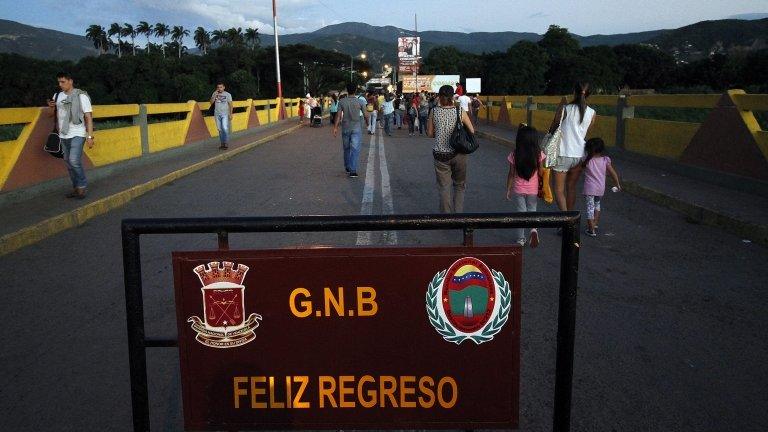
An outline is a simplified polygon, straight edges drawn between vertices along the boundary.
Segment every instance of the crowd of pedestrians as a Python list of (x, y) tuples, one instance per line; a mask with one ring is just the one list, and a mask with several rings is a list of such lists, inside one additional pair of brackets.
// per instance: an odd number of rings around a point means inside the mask
[[(350, 83), (344, 92), (319, 99), (308, 93), (299, 106), (299, 123), (322, 124), (322, 107), (328, 106), (334, 138), (341, 132), (344, 167), (349, 178), (356, 178), (363, 132), (363, 128), (372, 136), (380, 127), (388, 137), (407, 124), (409, 137), (425, 134), (433, 139), (432, 154), (438, 192), (439, 210), (445, 213), (459, 213), (464, 211), (464, 197), (467, 179), (467, 154), (454, 148), (452, 141), (460, 123), (472, 137), (478, 126), (478, 112), (485, 107), (479, 97), (465, 93), (461, 83), (454, 86), (441, 86), (437, 94), (418, 92), (408, 94), (374, 91), (358, 94), (356, 85)], [(518, 212), (536, 212), (539, 198), (545, 195), (545, 191), (554, 190), (554, 199), (560, 211), (572, 211), (575, 207), (579, 181), (584, 174), (583, 191), (587, 223), (586, 235), (597, 236), (607, 175), (611, 176), (615, 184), (613, 191), (620, 190), (620, 180), (610, 158), (605, 153), (605, 143), (599, 138), (585, 139), (597, 118), (595, 110), (588, 105), (590, 86), (586, 83), (577, 83), (571, 101), (564, 100), (557, 108), (548, 136), (542, 142), (539, 131), (525, 124), (518, 126), (515, 149), (507, 158), (509, 169), (506, 181), (506, 198), (514, 203), (514, 210)], [(55, 129), (60, 145), (60, 154), (67, 168), (73, 189), (66, 197), (83, 199), (87, 192), (87, 180), (82, 162), (84, 146), (94, 147), (92, 105), (87, 93), (74, 87), (72, 75), (60, 72), (57, 77), (60, 90), (48, 102), (50, 116), (55, 118)], [(211, 110), (219, 135), (220, 149), (227, 149), (233, 114), (233, 98), (220, 81), (210, 98)], [(533, 229), (527, 239), (523, 230), (518, 231), (518, 243), (536, 248), (540, 241), (537, 230)], [(558, 136), (557, 146), (547, 144), (553, 136)], [(552, 161), (548, 153), (556, 147), (556, 157)], [(555, 185), (549, 185), (550, 171)]]

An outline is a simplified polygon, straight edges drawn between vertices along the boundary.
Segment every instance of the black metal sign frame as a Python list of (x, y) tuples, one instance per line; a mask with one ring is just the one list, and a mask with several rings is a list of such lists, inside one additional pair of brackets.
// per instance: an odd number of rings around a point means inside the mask
[(152, 235), (213, 233), (218, 235), (218, 245), (221, 250), (228, 250), (228, 233), (392, 231), (421, 230), (463, 230), (463, 246), (473, 246), (473, 232), (478, 229), (545, 228), (562, 228), (562, 234), (557, 337), (553, 430), (557, 432), (566, 432), (570, 430), (578, 269), (580, 213), (576, 212), (558, 213), (526, 213), (431, 215), (248, 217), (234, 218), (196, 218), (128, 219), (122, 221), (122, 239), (132, 407), (134, 431), (150, 431), (150, 417), (146, 355), (146, 348), (177, 347), (177, 339), (152, 338), (145, 335), (141, 268), (140, 235)]

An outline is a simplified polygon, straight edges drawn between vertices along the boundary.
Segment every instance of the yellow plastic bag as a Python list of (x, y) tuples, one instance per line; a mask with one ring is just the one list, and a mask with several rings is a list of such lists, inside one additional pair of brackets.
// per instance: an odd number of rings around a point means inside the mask
[(539, 191), (539, 197), (543, 199), (548, 205), (554, 202), (554, 198), (551, 186), (551, 171), (548, 167), (543, 169), (543, 174), (541, 177), (541, 187)]

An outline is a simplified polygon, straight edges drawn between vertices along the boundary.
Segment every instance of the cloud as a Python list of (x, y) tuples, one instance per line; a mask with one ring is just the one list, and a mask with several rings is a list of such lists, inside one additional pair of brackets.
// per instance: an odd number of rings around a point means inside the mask
[[(217, 28), (246, 27), (258, 28), (261, 33), (273, 33), (271, 2), (264, 1), (256, 2), (252, 0), (209, 0), (202, 2), (195, 0), (135, 0), (136, 5), (148, 12), (152, 10), (169, 13), (185, 18), (190, 21), (204, 21), (203, 26), (212, 25)], [(310, 21), (311, 25), (307, 25), (307, 18), (296, 18), (280, 19), (284, 16), (291, 17), (300, 16), (302, 10), (313, 6), (315, 2), (308, 0), (280, 0), (278, 4), (278, 25), (281, 33), (289, 33), (304, 32), (316, 29), (319, 22)]]
[(544, 12), (538, 12), (534, 14), (533, 14), (528, 17), (530, 19), (534, 19), (545, 18), (549, 17), (549, 14), (545, 14)]

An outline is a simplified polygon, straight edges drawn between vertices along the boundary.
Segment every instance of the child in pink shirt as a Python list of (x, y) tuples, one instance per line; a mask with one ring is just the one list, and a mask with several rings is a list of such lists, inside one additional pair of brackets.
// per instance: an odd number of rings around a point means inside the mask
[(614, 192), (620, 191), (620, 184), (618, 175), (613, 166), (609, 157), (604, 155), (605, 149), (605, 145), (602, 139), (598, 138), (592, 138), (586, 142), (585, 149), (587, 156), (583, 164), (585, 175), (583, 193), (586, 199), (587, 217), (587, 225), (586, 234), (592, 237), (596, 237), (601, 208), (601, 199), (605, 191), (606, 172), (610, 173), (616, 185)]
[[(509, 169), (506, 194), (507, 200), (514, 201), (516, 212), (535, 212), (537, 207), (539, 180), (543, 170), (542, 163), (545, 157), (538, 144), (538, 132), (534, 128), (521, 124), (517, 133), (515, 150), (508, 155)], [(538, 231), (534, 227), (530, 233), (529, 243), (532, 248), (538, 247), (539, 242)], [(523, 247), (526, 242), (524, 229), (516, 229), (517, 241)]]

